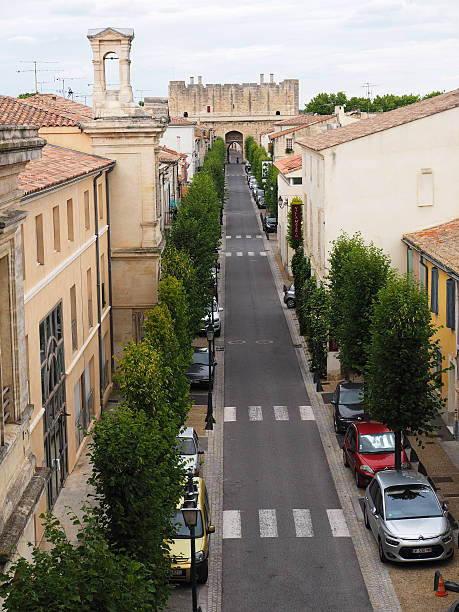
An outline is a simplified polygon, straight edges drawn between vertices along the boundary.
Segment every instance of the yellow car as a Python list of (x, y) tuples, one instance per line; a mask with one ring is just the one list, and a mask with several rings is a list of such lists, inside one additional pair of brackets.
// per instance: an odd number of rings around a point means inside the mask
[[(203, 479), (195, 477), (193, 483), (198, 492), (197, 502), (198, 512), (195, 530), (195, 554), (197, 583), (206, 583), (208, 576), (208, 563), (210, 539), (210, 534), (215, 532), (215, 527), (211, 524), (210, 507), (206, 487)], [(182, 498), (179, 503), (173, 521), (177, 528), (177, 534), (170, 544), (170, 550), (169, 554), (172, 560), (172, 579), (176, 581), (191, 582), (191, 545), (189, 528), (185, 525), (181, 509), (184, 499)]]

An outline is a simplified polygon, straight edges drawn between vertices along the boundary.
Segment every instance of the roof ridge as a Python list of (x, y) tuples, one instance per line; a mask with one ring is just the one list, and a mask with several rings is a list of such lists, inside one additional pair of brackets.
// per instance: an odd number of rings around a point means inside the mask
[(56, 117), (61, 117), (76, 124), (79, 128), (82, 124), (74, 119), (72, 119), (61, 113), (54, 112), (53, 110), (48, 110), (41, 106), (35, 106), (35, 104), (23, 103), (20, 99), (10, 96), (0, 95), (0, 98), (3, 98), (11, 100), (15, 103), (20, 105), (25, 108), (32, 108), (38, 111), (44, 112), (52, 115)]

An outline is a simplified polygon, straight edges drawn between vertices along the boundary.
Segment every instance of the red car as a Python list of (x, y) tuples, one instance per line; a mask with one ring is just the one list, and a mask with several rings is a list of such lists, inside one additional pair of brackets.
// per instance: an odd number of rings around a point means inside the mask
[[(366, 487), (372, 479), (375, 473), (387, 469), (395, 469), (395, 456), (394, 452), (395, 440), (395, 434), (381, 423), (372, 421), (366, 422), (362, 421), (350, 425), (346, 433), (343, 448), (343, 459), (345, 467), (350, 467), (354, 474), (357, 487)], [(408, 470), (411, 466), (403, 449), (402, 454), (402, 469)]]

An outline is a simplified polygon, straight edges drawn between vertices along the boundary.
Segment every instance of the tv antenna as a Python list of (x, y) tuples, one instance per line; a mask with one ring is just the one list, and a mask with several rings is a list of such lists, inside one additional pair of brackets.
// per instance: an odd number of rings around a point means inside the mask
[(52, 64), (59, 63), (56, 61), (52, 61), (30, 60), (21, 60), (20, 63), (27, 64), (33, 64), (33, 68), (29, 69), (21, 70), (17, 70), (17, 73), (30, 72), (34, 72), (34, 77), (35, 93), (39, 93), (38, 90), (38, 72), (56, 72), (58, 69), (41, 69), (36, 66), (39, 64)]
[(373, 87), (377, 87), (379, 85), (368, 82), (366, 82), (361, 86), (364, 87), (366, 91), (367, 105), (367, 114), (369, 114), (370, 108), (372, 89)]
[[(85, 77), (56, 77), (56, 81), (57, 80), (62, 82), (62, 97), (66, 97), (65, 87), (65, 83), (70, 81), (83, 79)], [(73, 93), (72, 89), (68, 86), (67, 96), (69, 99), (71, 96), (73, 100)]]

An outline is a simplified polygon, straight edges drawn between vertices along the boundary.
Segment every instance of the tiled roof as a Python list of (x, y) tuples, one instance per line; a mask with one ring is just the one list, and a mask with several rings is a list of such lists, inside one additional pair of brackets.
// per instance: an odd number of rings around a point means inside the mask
[(35, 125), (39, 127), (51, 127), (73, 126), (80, 127), (81, 122), (88, 120), (88, 118), (73, 112), (58, 108), (48, 104), (28, 102), (28, 99), (22, 100), (7, 96), (0, 96), (0, 123), (6, 124)]
[(298, 170), (302, 168), (302, 155), (301, 154), (297, 155), (292, 155), (277, 161), (273, 163), (279, 171), (283, 174), (287, 174), (294, 171)]
[(93, 111), (92, 107), (74, 101), (54, 94), (34, 94), (36, 95), (20, 100), (24, 102), (24, 103), (43, 108), (51, 109), (58, 113), (61, 113), (70, 118), (72, 118), (78, 122), (92, 120), (93, 116)]
[(260, 136), (262, 136), (270, 133), (274, 131), (275, 131), (275, 129), (274, 127), (270, 127), (270, 128), (261, 132), (260, 131)]
[(406, 234), (402, 237), (409, 243), (436, 261), (440, 265), (442, 265), (456, 274), (459, 274), (459, 217), (449, 222), (415, 232)]
[(196, 122), (189, 121), (188, 119), (181, 117), (171, 117), (169, 124), (170, 125), (174, 126), (175, 125), (196, 125)]
[(318, 122), (324, 121), (328, 119), (332, 119), (336, 115), (320, 115), (300, 114), (300, 115), (283, 120), (275, 123), (276, 126), (290, 126), (311, 125)]
[(459, 88), (450, 92), (390, 111), (378, 114), (370, 118), (361, 120), (338, 129), (302, 138), (297, 142), (313, 150), (321, 150), (389, 129), (448, 110), (459, 107)]
[(24, 190), (24, 195), (28, 194), (63, 183), (72, 179), (82, 176), (109, 166), (115, 163), (113, 160), (49, 144), (42, 149), (42, 155), (41, 159), (33, 160), (28, 163), (24, 171), (20, 173), (18, 182), (20, 188)]
[(164, 146), (162, 146), (159, 151), (159, 161), (163, 163), (180, 161), (181, 160), (186, 159), (187, 155), (183, 153), (179, 153)]
[(331, 115), (322, 115), (320, 116), (313, 116), (309, 118), (314, 119), (314, 121), (310, 121), (309, 123), (289, 128), (279, 132), (274, 132), (276, 133), (270, 135), (268, 139), (273, 140), (284, 135), (300, 130), (305, 129), (310, 126), (314, 124), (320, 123), (334, 117)]

